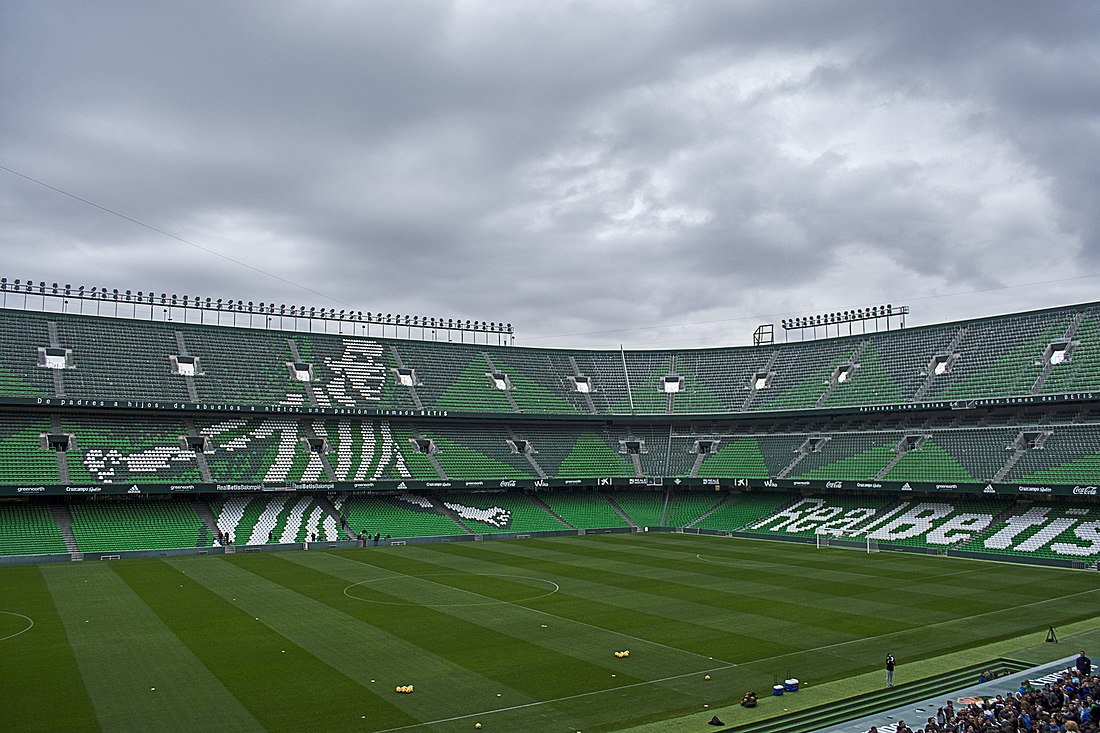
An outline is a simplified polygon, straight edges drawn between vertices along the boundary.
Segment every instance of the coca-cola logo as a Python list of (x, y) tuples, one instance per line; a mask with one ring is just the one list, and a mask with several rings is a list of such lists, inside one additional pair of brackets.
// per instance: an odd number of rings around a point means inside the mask
[(843, 483), (839, 481), (827, 481), (826, 484), (826, 488), (833, 489), (839, 489), (843, 487)]
[(1075, 495), (1085, 495), (1094, 496), (1098, 494), (1097, 486), (1075, 486), (1072, 493)]

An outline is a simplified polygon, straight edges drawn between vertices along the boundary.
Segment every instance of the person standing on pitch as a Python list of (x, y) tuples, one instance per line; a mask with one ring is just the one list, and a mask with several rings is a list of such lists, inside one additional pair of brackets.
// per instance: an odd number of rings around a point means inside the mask
[(893, 674), (895, 666), (895, 661), (893, 655), (888, 653), (886, 657), (885, 667), (886, 671), (886, 683), (887, 687), (893, 687)]

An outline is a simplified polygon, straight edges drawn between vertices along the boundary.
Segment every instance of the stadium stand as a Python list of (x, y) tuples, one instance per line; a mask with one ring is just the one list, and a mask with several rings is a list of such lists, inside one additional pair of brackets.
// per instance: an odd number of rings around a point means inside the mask
[(731, 532), (741, 530), (760, 521), (766, 516), (770, 516), (783, 507), (792, 503), (792, 498), (789, 494), (765, 493), (763, 494), (732, 494), (715, 508), (687, 526), (693, 528), (724, 532)]
[(367, 536), (376, 534), (389, 535), (396, 538), (444, 536), (462, 534), (464, 529), (445, 514), (438, 512), (431, 500), (418, 494), (404, 493), (392, 496), (353, 495), (334, 502), (352, 533)]
[(630, 523), (608, 500), (607, 495), (599, 492), (565, 491), (541, 492), (538, 497), (556, 514), (573, 527), (579, 529), (630, 528)]
[(1075, 559), (1083, 561), (1094, 561), (1100, 558), (1100, 510), (1096, 507), (1061, 506), (1046, 504), (1021, 505), (1006, 516), (992, 523), (987, 529), (958, 548), (970, 552), (1004, 554), (1019, 557), (1035, 557), (1055, 559)]
[(568, 528), (565, 524), (542, 506), (523, 494), (512, 492), (450, 492), (440, 497), (439, 501), (459, 518), (464, 525), (477, 534), (503, 532), (527, 533), (564, 530)]
[[(841, 528), (885, 546), (1077, 562), (1100, 560), (1096, 490), (1100, 474), (1100, 390), (1100, 304), (1088, 304), (932, 326), (748, 347), (687, 350), (605, 351), (523, 348), (5, 309), (0, 314), (0, 489), (9, 489), (0, 524), (20, 536), (5, 539), (0, 552), (7, 555), (210, 547), (216, 534), (229, 533), (237, 544), (296, 544), (315, 537), (334, 542), (369, 533), (408, 537), (656, 527), (811, 539), (819, 529)], [(109, 489), (143, 495), (92, 502), (75, 495)], [(151, 501), (143, 494), (170, 486), (192, 497)], [(1050, 486), (1060, 487), (1066, 497), (1052, 500)], [(1046, 503), (1028, 504), (1029, 490)]]
[(43, 504), (19, 503), (0, 504), (0, 555), (17, 555), (66, 553), (66, 546), (59, 529), (50, 514), (49, 507)]
[(198, 517), (190, 504), (176, 501), (115, 501), (80, 501), (71, 503), (70, 507), (73, 519), (72, 530), (80, 550), (84, 552), (103, 552), (198, 547), (209, 547), (212, 543), (212, 533)]

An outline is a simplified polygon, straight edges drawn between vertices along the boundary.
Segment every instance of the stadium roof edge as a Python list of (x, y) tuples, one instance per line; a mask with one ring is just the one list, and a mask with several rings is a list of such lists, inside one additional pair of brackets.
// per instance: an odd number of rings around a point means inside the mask
[[(15, 312), (64, 318), (162, 324), (169, 323), (177, 327), (208, 329), (243, 330), (260, 333), (302, 334), (313, 336), (362, 338), (385, 343), (422, 343), (449, 347), (499, 350), (506, 352), (518, 349), (533, 352), (549, 352), (620, 353), (619, 349), (610, 348), (596, 349), (577, 347), (546, 347), (467, 342), (459, 342), (397, 337), (349, 334), (274, 328), (262, 328), (239, 325), (153, 320), (121, 316), (72, 313), (6, 306), (0, 306), (0, 312)], [(627, 353), (645, 353), (656, 354), (781, 348), (786, 345), (808, 343), (856, 341), (927, 329), (978, 324), (1005, 318), (1050, 313), (1067, 310), (1100, 307), (1100, 300), (1035, 309), (1016, 311), (907, 327), (903, 330), (896, 329), (823, 338), (778, 342), (764, 346), (738, 345), (680, 348), (624, 349)]]

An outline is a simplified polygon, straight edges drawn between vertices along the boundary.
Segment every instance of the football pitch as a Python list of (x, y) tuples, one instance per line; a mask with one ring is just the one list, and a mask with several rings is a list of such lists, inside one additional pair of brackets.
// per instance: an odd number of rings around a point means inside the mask
[(811, 685), (879, 670), (887, 651), (899, 659), (898, 681), (904, 683), (906, 664), (1096, 616), (1100, 586), (1096, 573), (898, 553), (871, 554), (785, 543), (653, 533), (335, 550), (0, 567), (0, 671), (5, 682), (4, 730), (207, 731), (470, 731), (479, 723), (484, 731), (611, 731), (688, 715), (692, 725), (668, 730), (705, 730), (704, 710), (734, 704), (750, 689), (767, 696), (775, 678), (789, 672)]

